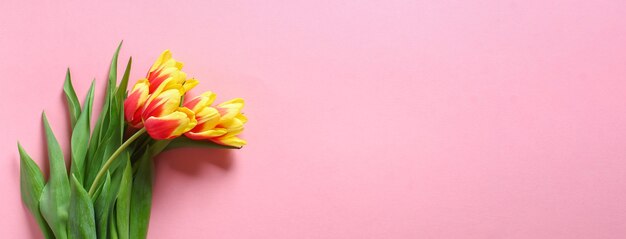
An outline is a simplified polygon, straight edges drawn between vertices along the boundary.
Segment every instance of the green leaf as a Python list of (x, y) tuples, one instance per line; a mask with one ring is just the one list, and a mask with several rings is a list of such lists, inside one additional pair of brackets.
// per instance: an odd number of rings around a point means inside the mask
[(126, 166), (124, 170), (116, 202), (116, 208), (117, 230), (120, 239), (129, 239), (130, 233), (129, 227), (130, 223), (130, 209), (132, 186), (133, 182), (132, 173), (132, 168), (131, 163), (129, 157), (126, 160)]
[(50, 174), (49, 181), (45, 186), (43, 190), (40, 202), (40, 211), (50, 226), (56, 238), (61, 239), (67, 238), (67, 231), (68, 211), (70, 192), (69, 181), (67, 176), (67, 172), (63, 155), (60, 146), (53, 133), (44, 112), (43, 118), (48, 148), (48, 155), (50, 167)]
[[(105, 160), (108, 159), (107, 155), (111, 155), (115, 149), (112, 149), (114, 146), (111, 141), (112, 135), (111, 134), (104, 140), (102, 140), (100, 145), (98, 145), (98, 148), (93, 157), (88, 160), (87, 162), (85, 174), (85, 185), (91, 185), (93, 182), (98, 172), (102, 166)], [(91, 141), (97, 140), (92, 137)]]
[(85, 159), (89, 145), (91, 116), (95, 85), (93, 80), (90, 89), (86, 97), (82, 112), (72, 132), (71, 141), (71, 174), (75, 175), (78, 181), (82, 184), (84, 181)]
[(22, 199), (27, 208), (29, 209), (39, 226), (45, 238), (53, 238), (53, 234), (45, 220), (42, 216), (39, 209), (39, 202), (45, 183), (43, 175), (39, 167), (26, 152), (18, 142), (18, 148), (20, 156), (20, 186)]
[[(122, 43), (120, 43), (114, 55), (110, 66), (104, 105), (96, 123), (89, 145), (88, 156), (85, 173), (84, 185), (91, 185), (102, 165), (122, 143), (123, 131), (116, 129), (121, 129), (125, 126), (122, 112), (123, 110), (123, 99), (117, 99), (115, 92), (117, 88), (115, 86), (117, 78), (117, 60)], [(112, 172), (121, 164), (116, 164), (108, 171)], [(126, 67), (130, 70), (130, 64)]]
[(69, 214), (69, 223), (68, 227), (69, 231), (69, 238), (84, 239), (93, 238), (93, 239), (97, 238), (95, 222), (94, 210), (92, 202), (87, 192), (73, 174), (71, 182), (71, 192)]
[[(113, 209), (121, 184), (124, 172), (124, 167), (118, 167), (117, 169), (113, 170), (113, 173), (111, 173), (111, 180), (110, 184), (109, 191), (105, 200), (107, 200), (107, 204), (109, 205), (109, 209)], [(119, 164), (124, 165), (125, 163), (129, 158), (128, 153), (124, 152), (114, 161), (118, 162), (122, 162), (117, 164)], [(111, 170), (108, 171), (111, 172)], [(111, 217), (111, 215), (108, 216)]]
[(107, 238), (107, 232), (108, 232), (107, 228), (108, 218), (110, 203), (107, 199), (110, 192), (110, 184), (111, 178), (108, 172), (99, 194), (95, 201), (94, 206), (95, 216), (96, 222), (96, 226), (98, 238)]
[(81, 112), (80, 104), (73, 86), (71, 80), (70, 71), (69, 67), (67, 70), (65, 83), (64, 84), (64, 90), (67, 102), (68, 109), (70, 114), (71, 125), (73, 128), (76, 123)]
[(118, 117), (115, 119), (119, 120), (119, 135), (122, 139), (124, 134), (126, 127), (124, 116), (124, 108), (123, 104), (126, 98), (127, 94), (126, 92), (128, 85), (132, 62), (132, 57), (129, 59), (121, 81), (118, 87), (116, 93), (116, 97), (115, 95), (118, 111)]
[(116, 214), (115, 210), (112, 210), (111, 214), (109, 217), (109, 234), (108, 234), (110, 239), (118, 239), (118, 232), (116, 218)]
[(117, 89), (116, 93), (116, 97), (119, 99), (124, 100), (125, 98), (128, 84), (130, 73), (132, 62), (132, 57), (129, 58), (129, 59), (126, 67), (121, 81)]
[(102, 121), (101, 130), (105, 130), (109, 129), (114, 128), (109, 125), (112, 114), (118, 113), (112, 108), (115, 104), (114, 100), (116, 99), (115, 95), (117, 79), (117, 68), (118, 56), (123, 42), (120, 42), (112, 58), (110, 65), (105, 98), (105, 107), (107, 110), (102, 112), (101, 117), (104, 117)]
[[(112, 113), (115, 113), (115, 111), (111, 109), (114, 103), (116, 86), (117, 80), (117, 68), (118, 56), (123, 42), (120, 42), (112, 58), (110, 65), (108, 78), (106, 91), (105, 96), (105, 104), (102, 112), (100, 116), (101, 118), (100, 131), (105, 131), (114, 127), (109, 127), (109, 118)], [(102, 139), (103, 135), (99, 135), (101, 136), (100, 140)], [(103, 137), (106, 138), (106, 136)]]
[(115, 130), (109, 130), (112, 135), (113, 133), (113, 139), (117, 149), (123, 142), (123, 135), (125, 123), (124, 124), (123, 107), (123, 99), (119, 99), (115, 97), (111, 99), (112, 102), (109, 120), (109, 129), (117, 129)]
[[(97, 151), (94, 156), (87, 164), (85, 181), (85, 185), (91, 185), (100, 169), (103, 165), (106, 160), (119, 148), (122, 143), (122, 136), (119, 130), (107, 130), (105, 135), (105, 139), (101, 141)], [(113, 172), (125, 162), (116, 160), (115, 160), (109, 169), (109, 172)], [(112, 129), (116, 129), (117, 127), (121, 127), (119, 121), (110, 120), (111, 122), (110, 126)]]
[(117, 67), (118, 57), (123, 41), (121, 41), (118, 46), (115, 53), (114, 53), (110, 66), (108, 79), (107, 94), (107, 98), (111, 98), (115, 92), (117, 80)]
[[(147, 152), (137, 163), (137, 168), (132, 187), (130, 223), (130, 238), (137, 239), (142, 238), (146, 238), (147, 234), (151, 208), (154, 171), (154, 165), (149, 153)], [(150, 150), (148, 146), (148, 151)]]
[(92, 181), (98, 171), (94, 172), (93, 173), (92, 168), (98, 168), (102, 163), (102, 159), (97, 157), (98, 153), (104, 149), (103, 145), (100, 140), (100, 127), (102, 119), (102, 115), (104, 112), (105, 108), (103, 108), (101, 113), (92, 132), (87, 153), (87, 157), (85, 162), (84, 179), (83, 178), (84, 185), (91, 185)]
[(241, 148), (237, 147), (222, 145), (206, 140), (193, 140), (186, 137), (178, 137), (174, 139), (173, 139), (169, 145), (167, 146), (165, 150), (175, 149), (176, 148), (184, 148), (195, 147), (206, 148), (229, 149), (239, 149)]

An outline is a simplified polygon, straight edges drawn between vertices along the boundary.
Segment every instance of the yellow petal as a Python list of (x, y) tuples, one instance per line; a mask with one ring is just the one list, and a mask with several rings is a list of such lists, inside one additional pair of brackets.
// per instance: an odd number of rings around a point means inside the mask
[(154, 71), (158, 69), (161, 65), (172, 57), (172, 52), (171, 54), (170, 50), (165, 50), (164, 53), (163, 51), (152, 66), (150, 70), (150, 71)]
[(205, 107), (205, 108), (196, 113), (196, 120), (197, 118), (199, 124), (203, 123), (201, 124), (207, 123), (207, 127), (213, 128), (214, 127), (219, 123), (220, 116), (218, 111), (214, 108), (210, 107)]
[(238, 115), (240, 113), (244, 106), (244, 100), (241, 98), (236, 98), (231, 100), (224, 102), (220, 104), (216, 107), (220, 113), (222, 118), (221, 117), (221, 122), (224, 122), (232, 119)]
[(208, 139), (218, 137), (223, 135), (227, 133), (227, 130), (222, 128), (216, 128), (218, 129), (213, 129), (205, 131), (197, 132), (190, 131), (190, 132), (185, 133), (186, 136), (192, 139), (197, 140)]
[(188, 79), (184, 81), (183, 85), (185, 92), (187, 92), (189, 91), (199, 84), (199, 82), (198, 80), (191, 78), (193, 79)]
[(238, 119), (243, 123), (245, 124), (248, 120), (248, 118), (243, 114), (239, 114), (235, 117)]
[(229, 131), (228, 132), (225, 136), (225, 137), (232, 136), (236, 135), (240, 133), (244, 130), (244, 125), (242, 121), (236, 118), (234, 118), (230, 120), (225, 122), (220, 122), (219, 126), (227, 129)]
[(247, 144), (248, 143), (244, 140), (235, 136), (231, 136), (233, 137), (221, 137), (210, 139), (211, 140), (219, 144), (236, 147), (240, 147), (239, 148)]

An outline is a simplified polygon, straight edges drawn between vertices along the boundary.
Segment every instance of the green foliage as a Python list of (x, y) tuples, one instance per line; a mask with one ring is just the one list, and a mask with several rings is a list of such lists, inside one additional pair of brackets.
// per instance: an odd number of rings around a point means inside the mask
[[(122, 144), (123, 130), (111, 130), (109, 129), (124, 128), (124, 121), (122, 112), (123, 106), (123, 101), (125, 98), (125, 94), (114, 94), (119, 89), (116, 87), (117, 75), (117, 64), (119, 52), (122, 44), (121, 42), (114, 54), (111, 62), (105, 95), (104, 105), (96, 123), (89, 145), (87, 165), (85, 171), (85, 185), (91, 185), (104, 161)], [(125, 75), (130, 75), (130, 65), (131, 61), (127, 64)], [(128, 81), (126, 78), (126, 83), (122, 82), (121, 88), (125, 88)], [(112, 166), (111, 170), (116, 169)]]
[(83, 109), (73, 129), (71, 139), (71, 172), (77, 179), (79, 183), (83, 183), (83, 172), (85, 167), (84, 162), (87, 155), (87, 150), (89, 145), (90, 127), (91, 116), (94, 93), (94, 83), (93, 81), (84, 103)]
[(132, 193), (130, 207), (131, 211), (130, 216), (130, 238), (146, 238), (151, 210), (151, 204), (154, 170), (153, 162), (150, 157), (150, 153), (146, 152), (142, 158), (137, 163), (136, 168), (136, 172), (134, 176), (134, 181), (132, 187)]
[(60, 239), (67, 238), (67, 230), (68, 212), (70, 192), (69, 182), (63, 154), (59, 144), (51, 129), (45, 114), (43, 114), (43, 119), (48, 147), (48, 157), (50, 166), (49, 170), (50, 174), (48, 182), (44, 187), (41, 197), (40, 204), (40, 210), (43, 216), (52, 230), (56, 238)]
[(95, 82), (92, 83), (81, 109), (68, 68), (63, 89), (65, 93), (72, 128), (70, 144), (71, 154), (70, 173), (66, 170), (64, 155), (44, 113), (43, 120), (48, 148), (48, 157), (50, 168), (50, 175), (47, 182), (38, 166), (18, 143), (20, 162), (20, 186), (23, 201), (39, 225), (45, 238), (129, 238), (130, 201), (133, 178), (130, 160), (131, 152), (123, 152), (115, 164), (106, 174), (106, 178), (93, 197), (89, 196), (87, 190), (104, 162), (111, 156), (122, 143), (126, 126), (123, 116), (123, 103), (126, 97), (132, 59), (129, 59), (119, 86), (117, 84), (117, 63), (121, 42), (112, 58), (105, 94), (104, 106), (91, 133), (91, 116), (93, 109)]
[(71, 191), (68, 226), (69, 232), (69, 238), (84, 239), (93, 239), (97, 238), (96, 231), (94, 210), (92, 201), (87, 192), (79, 182), (76, 177), (72, 174), (71, 187)]
[(65, 94), (68, 106), (69, 113), (72, 127), (75, 125), (81, 112), (80, 104), (77, 96), (71, 81), (70, 69), (68, 68), (66, 73), (66, 77), (63, 89), (64, 89)]
[(105, 180), (98, 196), (95, 198), (94, 207), (96, 222), (96, 226), (98, 238), (107, 238), (108, 229), (107, 228), (110, 203), (107, 199), (110, 193), (109, 188), (110, 190), (110, 183), (111, 179), (110, 174), (107, 173)]
[(37, 165), (26, 152), (18, 142), (18, 146), (20, 157), (20, 186), (22, 199), (24, 203), (33, 215), (46, 239), (47, 238), (53, 238), (53, 234), (50, 228), (41, 214), (39, 208), (39, 202), (45, 183), (44, 178), (40, 169)]
[(130, 234), (129, 224), (130, 226), (130, 208), (132, 187), (133, 181), (132, 168), (130, 158), (126, 158), (126, 165), (124, 169), (122, 179), (120, 185), (119, 191), (117, 195), (116, 208), (115, 206), (116, 212), (117, 231), (120, 239), (129, 239)]

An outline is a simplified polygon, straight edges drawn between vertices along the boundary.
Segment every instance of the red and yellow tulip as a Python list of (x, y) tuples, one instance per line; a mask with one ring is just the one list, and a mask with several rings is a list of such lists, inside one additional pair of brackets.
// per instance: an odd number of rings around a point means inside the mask
[(148, 73), (146, 78), (139, 80), (135, 85), (124, 103), (124, 111), (127, 122), (133, 127), (138, 128), (145, 127), (149, 135), (155, 139), (169, 139), (177, 137), (195, 127), (196, 121), (193, 111), (181, 106), (181, 98), (185, 93), (198, 84), (198, 81), (194, 79), (187, 79), (185, 73), (181, 71), (183, 64), (173, 59), (170, 52), (165, 50), (153, 65)]
[(196, 114), (197, 125), (184, 135), (190, 138), (197, 140), (210, 140), (219, 144), (236, 147), (242, 147), (247, 142), (237, 136), (244, 130), (243, 124), (247, 122), (247, 119), (241, 112), (244, 105), (244, 100), (240, 98), (233, 99), (213, 107), (211, 105), (215, 99), (215, 94), (211, 92), (206, 92), (184, 104)]
[(161, 85), (167, 80), (170, 79), (175, 83), (186, 85), (186, 91), (192, 88), (198, 84), (197, 80), (193, 79), (187, 79), (186, 73), (182, 71), (183, 63), (176, 60), (172, 58), (172, 54), (169, 50), (165, 50), (159, 57), (152, 66), (147, 74), (146, 78), (150, 83), (149, 92), (152, 93)]

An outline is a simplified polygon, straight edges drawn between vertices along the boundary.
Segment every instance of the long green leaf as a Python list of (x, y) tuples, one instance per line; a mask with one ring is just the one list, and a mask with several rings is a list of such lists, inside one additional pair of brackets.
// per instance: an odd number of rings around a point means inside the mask
[[(101, 141), (101, 144), (97, 146), (98, 148), (93, 157), (89, 159), (86, 166), (85, 175), (85, 185), (91, 185), (93, 182), (99, 170), (106, 159), (106, 155), (110, 155), (113, 151), (112, 147), (115, 147), (110, 143), (111, 141), (112, 135), (109, 135), (106, 139)], [(97, 140), (92, 137), (91, 141), (92, 140)]]
[(50, 167), (50, 175), (48, 183), (45, 185), (40, 202), (40, 211), (50, 226), (54, 234), (57, 239), (63, 239), (67, 238), (67, 231), (68, 211), (70, 192), (69, 181), (67, 176), (67, 172), (63, 155), (60, 146), (53, 133), (44, 112), (43, 118), (48, 148), (48, 156)]
[(96, 226), (98, 238), (107, 238), (107, 234), (108, 230), (107, 226), (108, 220), (109, 209), (110, 205), (107, 199), (109, 193), (110, 185), (111, 178), (108, 172), (104, 182), (104, 183), (97, 198), (96, 199), (94, 205), (95, 216), (96, 222)]
[[(109, 189), (107, 196), (104, 200), (108, 200), (106, 204), (109, 206), (109, 209), (112, 209), (115, 204), (116, 199), (120, 188), (124, 172), (124, 167), (118, 167), (117, 169), (113, 170), (112, 174), (111, 172), (111, 177)], [(116, 162), (120, 162), (124, 165), (127, 159), (128, 161), (128, 154), (129, 153), (125, 152), (116, 159)]]
[(120, 239), (129, 239), (130, 211), (131, 196), (133, 179), (132, 176), (132, 168), (131, 163), (129, 157), (126, 160), (126, 167), (125, 167), (116, 202), (116, 210), (117, 228), (118, 234)]
[(97, 238), (95, 222), (94, 210), (92, 202), (87, 192), (83, 187), (75, 176), (72, 176), (71, 187), (71, 192), (69, 214), (69, 223), (68, 227), (69, 233), (69, 238), (82, 239), (93, 239)]
[(80, 104), (77, 96), (71, 81), (70, 69), (68, 68), (66, 73), (66, 77), (64, 85), (64, 90), (67, 102), (68, 110), (70, 114), (71, 125), (72, 129), (76, 123), (81, 112)]
[(109, 148), (118, 147), (122, 143), (116, 144), (113, 142), (109, 141), (113, 136), (111, 131), (119, 131), (117, 130), (109, 130), (116, 128), (110, 125), (110, 115), (115, 111), (112, 107), (116, 88), (115, 86), (117, 78), (117, 59), (123, 42), (120, 42), (112, 58), (110, 67), (105, 96), (104, 104), (93, 131), (89, 145), (84, 181), (86, 185), (91, 185), (97, 173), (104, 162), (112, 152)]
[(109, 126), (109, 120), (111, 115), (117, 112), (111, 109), (114, 103), (116, 87), (117, 79), (117, 65), (119, 52), (121, 48), (123, 42), (120, 42), (114, 54), (110, 65), (105, 98), (105, 106), (104, 106), (107, 110), (102, 112), (101, 117), (103, 117), (101, 127), (101, 131), (106, 131), (109, 129), (114, 128)]
[(147, 234), (152, 202), (152, 192), (154, 172), (154, 165), (149, 153), (147, 152), (137, 163), (137, 168), (132, 187), (130, 223), (130, 238), (137, 239), (146, 238)]
[(118, 56), (123, 43), (123, 42), (124, 41), (120, 42), (112, 59), (109, 71), (107, 93), (107, 98), (111, 98), (115, 92), (116, 88), (117, 78), (117, 68)]
[(95, 81), (93, 81), (85, 100), (82, 112), (72, 132), (71, 141), (71, 174), (75, 175), (78, 180), (82, 185), (84, 177), (85, 163), (84, 163), (89, 145), (90, 131), (90, 126), (92, 107), (94, 95)]
[(128, 86), (132, 62), (132, 56), (128, 61), (121, 81), (117, 89), (115, 98), (116, 98), (117, 107), (119, 113), (117, 119), (119, 122), (120, 127), (119, 128), (119, 135), (121, 140), (123, 140), (123, 136), (126, 131), (126, 126), (124, 116), (124, 108), (123, 104), (125, 100), (127, 95), (126, 91)]
[[(124, 167), (119, 168), (114, 170), (111, 177), (111, 185), (109, 189), (108, 197), (104, 200), (108, 200), (109, 210), (109, 214), (108, 216), (109, 220), (108, 225), (109, 231), (108, 238), (117, 238), (118, 233), (117, 232), (116, 214), (115, 205), (116, 200), (121, 184), (123, 177), (124, 171)], [(127, 151), (121, 154), (116, 161), (122, 163), (127, 161), (129, 157)], [(116, 233), (111, 234), (112, 230)]]
[(109, 122), (109, 129), (116, 129), (114, 130), (109, 130), (112, 135), (113, 133), (113, 138), (116, 149), (122, 144), (123, 138), (123, 130), (124, 126), (123, 109), (123, 99), (118, 99), (117, 97), (113, 97), (111, 100), (112, 105), (111, 106), (110, 117), (108, 118)]
[(109, 228), (109, 232), (108, 234), (110, 239), (117, 239), (119, 238), (118, 233), (118, 231), (116, 219), (116, 211), (114, 210), (112, 210), (110, 215), (109, 218), (109, 224), (108, 222)]
[[(87, 158), (85, 162), (84, 180), (83, 178), (84, 185), (90, 185), (97, 172), (93, 172), (93, 168), (99, 167), (102, 163), (102, 159), (97, 157), (98, 152), (103, 150), (103, 146), (100, 141), (100, 130), (101, 120), (103, 112), (101, 112), (100, 116), (99, 116), (90, 138), (89, 145), (87, 153)], [(102, 107), (102, 111), (106, 110)]]
[(50, 228), (41, 214), (39, 208), (39, 202), (45, 183), (43, 175), (39, 167), (26, 152), (18, 142), (18, 148), (20, 156), (20, 186), (22, 199), (26, 206), (31, 212), (39, 226), (45, 238), (53, 238), (53, 234)]
[(116, 93), (116, 97), (119, 99), (125, 99), (128, 83), (131, 69), (132, 61), (132, 57), (129, 58), (129, 59), (126, 67), (121, 81), (117, 89)]

